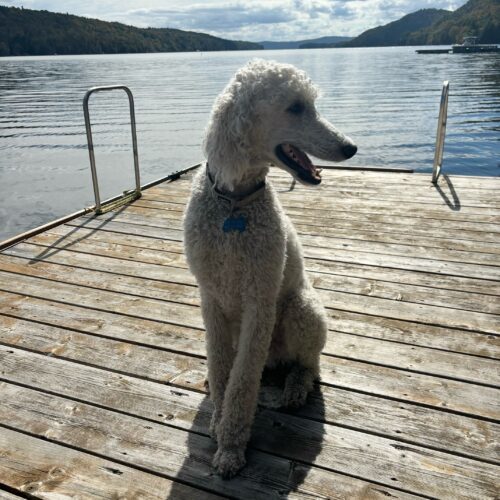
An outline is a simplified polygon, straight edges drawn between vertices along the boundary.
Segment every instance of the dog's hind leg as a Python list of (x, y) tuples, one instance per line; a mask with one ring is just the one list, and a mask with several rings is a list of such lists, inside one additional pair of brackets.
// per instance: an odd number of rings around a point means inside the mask
[(319, 303), (315, 292), (307, 282), (305, 287), (287, 299), (280, 320), (279, 327), (286, 338), (288, 349), (288, 355), (292, 361), (292, 367), (286, 379), (282, 400), (283, 407), (299, 407), (306, 403), (307, 395), (313, 388), (314, 381), (319, 378), (319, 369), (320, 354), (326, 340), (327, 326), (327, 319), (323, 306)]
[(214, 406), (209, 432), (212, 438), (216, 439), (216, 430), (220, 421), (222, 410), (225, 391), (234, 358), (234, 350), (232, 344), (232, 337), (231, 324), (226, 318), (217, 302), (208, 294), (202, 292), (202, 313), (206, 330), (207, 361), (208, 367), (208, 381), (210, 396)]

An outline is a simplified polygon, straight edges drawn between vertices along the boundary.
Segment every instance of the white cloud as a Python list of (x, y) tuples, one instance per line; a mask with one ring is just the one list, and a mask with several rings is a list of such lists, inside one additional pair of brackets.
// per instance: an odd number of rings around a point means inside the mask
[(203, 32), (227, 38), (256, 41), (263, 40), (292, 40), (312, 38), (330, 35), (354, 36), (367, 29), (396, 20), (406, 14), (424, 8), (442, 8), (453, 10), (464, 4), (465, 0), (257, 0), (206, 0), (202, 1), (178, 0), (100, 0), (88, 0), (84, 2), (73, 0), (0, 0), (0, 4), (60, 12), (64, 12), (111, 21), (116, 21), (141, 27), (168, 27)]

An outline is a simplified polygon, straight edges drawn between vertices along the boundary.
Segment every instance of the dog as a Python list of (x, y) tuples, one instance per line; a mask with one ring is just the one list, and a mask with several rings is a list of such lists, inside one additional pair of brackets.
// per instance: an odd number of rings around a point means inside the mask
[(280, 167), (304, 185), (318, 185), (321, 181), (320, 170), (313, 165), (306, 152), (325, 160), (342, 161), (353, 156), (357, 148), (351, 139), (341, 133), (319, 115), (315, 107), (318, 90), (304, 72), (291, 65), (255, 59), (239, 70), (215, 101), (203, 144), (208, 163), (195, 174), (184, 218), (184, 243), (188, 264), (199, 285), (202, 312), (206, 333), (209, 389), (214, 408), (209, 432), (219, 445), (212, 463), (217, 473), (226, 478), (234, 476), (245, 464), (245, 451), (256, 409), (263, 368), (284, 365), (288, 370), (282, 396), (282, 406), (298, 407), (304, 404), (315, 380), (319, 378), (319, 361), (327, 331), (326, 314), (305, 273), (302, 251), (295, 229), (283, 210), (271, 183), (265, 178), (271, 166)]

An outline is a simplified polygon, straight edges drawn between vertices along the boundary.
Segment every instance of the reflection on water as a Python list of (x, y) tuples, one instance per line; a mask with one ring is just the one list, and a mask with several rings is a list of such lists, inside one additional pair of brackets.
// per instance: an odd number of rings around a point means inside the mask
[[(499, 54), (465, 55), (416, 55), (412, 47), (394, 48), (301, 50), (285, 51), (34, 57), (0, 59), (0, 240), (93, 203), (81, 99), (88, 87), (123, 83), (132, 89), (135, 99), (140, 161), (143, 183), (155, 179), (200, 160), (203, 131), (213, 100), (237, 68), (253, 57), (263, 57), (292, 63), (306, 70), (323, 91), (318, 106), (322, 114), (357, 141), (359, 152), (351, 162), (356, 165), (405, 166), (428, 172), (432, 164), (439, 100), (443, 80), (450, 79), (450, 97), (444, 168), (447, 173), (500, 175), (500, 58)], [(128, 104), (125, 93), (98, 94), (91, 98), (91, 111), (102, 198), (109, 197), (133, 185), (133, 165), (128, 117)]]

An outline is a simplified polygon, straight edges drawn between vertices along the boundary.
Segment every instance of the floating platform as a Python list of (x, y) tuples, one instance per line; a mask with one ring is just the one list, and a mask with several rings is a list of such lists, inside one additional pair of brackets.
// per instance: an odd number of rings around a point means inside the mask
[(415, 52), (419, 54), (447, 54), (452, 53), (452, 52), (451, 48), (447, 49), (417, 49)]
[(322, 357), (322, 379), (305, 407), (294, 412), (259, 408), (247, 454), (248, 465), (232, 480), (223, 480), (213, 473), (210, 463), (216, 447), (207, 435), (211, 409), (204, 384), (206, 370), (204, 332), (195, 280), (188, 270), (183, 252), (182, 215), (190, 189), (190, 173), (147, 189), (137, 201), (99, 216), (87, 214), (12, 245), (0, 254), (0, 498), (169, 499), (406, 499), (414, 498), (491, 499), (499, 497), (500, 383), (500, 178), (443, 176), (435, 187), (427, 174), (324, 170), (320, 188), (290, 187), (290, 176), (273, 171), (271, 179), (302, 240), (309, 276), (327, 309), (330, 320), (328, 339)]

